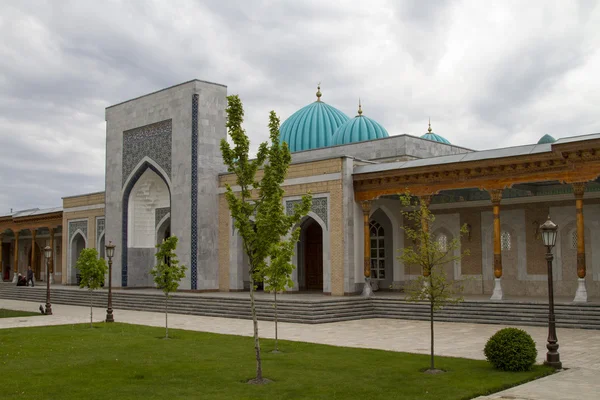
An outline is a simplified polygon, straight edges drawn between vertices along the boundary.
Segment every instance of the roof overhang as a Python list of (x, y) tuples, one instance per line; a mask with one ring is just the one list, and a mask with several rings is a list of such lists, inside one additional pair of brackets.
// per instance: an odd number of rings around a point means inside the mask
[(559, 140), (553, 144), (523, 146), (411, 161), (357, 167), (353, 175), (355, 196), (357, 201), (375, 199), (381, 196), (409, 192), (415, 195), (428, 195), (435, 194), (442, 190), (477, 188), (486, 190), (507, 188), (519, 183), (538, 182), (554, 180), (566, 183), (581, 182), (592, 180), (600, 176), (600, 133)]

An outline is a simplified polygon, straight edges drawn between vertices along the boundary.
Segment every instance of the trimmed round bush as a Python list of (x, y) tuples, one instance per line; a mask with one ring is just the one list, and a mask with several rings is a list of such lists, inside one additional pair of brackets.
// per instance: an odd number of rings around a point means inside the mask
[(529, 334), (523, 330), (515, 328), (504, 328), (495, 333), (487, 342), (484, 349), (484, 353), (488, 361), (497, 369), (505, 371), (523, 371), (530, 370), (536, 361), (537, 353), (535, 343)]

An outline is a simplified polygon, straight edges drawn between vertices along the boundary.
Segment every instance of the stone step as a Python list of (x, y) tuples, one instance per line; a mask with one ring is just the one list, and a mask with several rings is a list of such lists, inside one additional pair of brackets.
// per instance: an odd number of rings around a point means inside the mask
[[(337, 300), (302, 301), (297, 299), (285, 299), (285, 295), (278, 299), (278, 320), (283, 322), (302, 323), (323, 323), (372, 318), (389, 318), (409, 320), (429, 320), (429, 305), (425, 303), (411, 303), (402, 299), (384, 298), (348, 298)], [(435, 321), (543, 326), (547, 325), (548, 305), (543, 303), (474, 301), (465, 302), (448, 306), (436, 312)], [(169, 300), (169, 309), (171, 313), (245, 319), (251, 319), (250, 299), (204, 295), (187, 295), (175, 294)], [(556, 304), (555, 309), (558, 327), (563, 327), (592, 329), (600, 329), (600, 304)], [(159, 312), (164, 311), (164, 297), (162, 293), (145, 293), (122, 291), (115, 291), (113, 295), (113, 308), (120, 309)], [(0, 298), (8, 298), (45, 303), (46, 287), (26, 288), (3, 284), (0, 288)], [(52, 302), (58, 304), (67, 304), (89, 306), (90, 297), (88, 291), (56, 288), (52, 292)], [(274, 320), (274, 301), (263, 297), (255, 302), (259, 320)], [(105, 307), (107, 302), (107, 294), (104, 290), (92, 293), (92, 302), (95, 307)]]

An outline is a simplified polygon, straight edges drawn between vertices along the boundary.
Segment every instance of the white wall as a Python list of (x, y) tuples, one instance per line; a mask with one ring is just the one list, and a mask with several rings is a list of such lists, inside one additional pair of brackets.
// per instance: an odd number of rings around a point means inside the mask
[(128, 223), (128, 247), (133, 248), (154, 248), (156, 243), (155, 230), (155, 210), (158, 208), (170, 207), (170, 202), (169, 191), (167, 186), (161, 178), (151, 169), (147, 169), (136, 183), (130, 194), (129, 202)]

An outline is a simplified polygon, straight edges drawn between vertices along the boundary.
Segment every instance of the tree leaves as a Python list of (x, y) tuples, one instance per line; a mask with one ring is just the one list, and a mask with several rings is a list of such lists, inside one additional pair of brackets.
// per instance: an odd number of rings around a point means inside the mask
[(176, 236), (170, 236), (157, 246), (158, 250), (155, 256), (157, 260), (157, 265), (149, 272), (154, 276), (154, 281), (159, 289), (163, 290), (166, 296), (173, 292), (177, 291), (181, 279), (185, 278), (185, 272), (187, 269), (184, 265), (179, 265), (179, 261), (175, 252), (177, 247), (178, 239)]
[(92, 248), (86, 248), (81, 251), (75, 267), (79, 270), (80, 280), (79, 288), (86, 288), (93, 290), (100, 288), (104, 282), (108, 268), (104, 259), (98, 257), (98, 253), (96, 249)]

